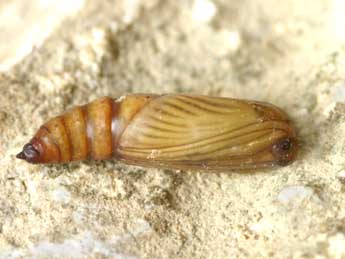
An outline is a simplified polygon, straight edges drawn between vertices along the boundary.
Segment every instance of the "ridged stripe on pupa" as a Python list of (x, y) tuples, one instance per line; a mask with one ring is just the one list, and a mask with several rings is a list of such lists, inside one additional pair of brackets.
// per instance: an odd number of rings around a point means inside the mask
[(58, 116), (44, 124), (46, 128), (50, 133), (50, 135), (54, 142), (56, 143), (59, 150), (60, 156), (60, 162), (65, 162), (70, 161), (71, 157), (71, 151), (69, 139), (67, 135), (66, 129), (61, 116)]
[(86, 134), (85, 116), (83, 112), (83, 107), (78, 106), (68, 111), (63, 115), (64, 123), (71, 145), (71, 152), (72, 156), (71, 160), (79, 160), (87, 158), (88, 145), (87, 132)]
[[(251, 155), (255, 154), (257, 150), (270, 146), (272, 143), (267, 141), (268, 136), (272, 134), (272, 129), (267, 129), (242, 135), (227, 139), (214, 142), (204, 143), (201, 145), (198, 143), (176, 147), (166, 148), (133, 149), (129, 148), (123, 153), (127, 155), (132, 155), (140, 157), (151, 157), (155, 156), (156, 158), (174, 160), (187, 159), (185, 158), (194, 159), (210, 159), (210, 160), (221, 157), (226, 157), (250, 154)], [(281, 131), (276, 131), (275, 136), (271, 136), (271, 140), (276, 140), (285, 134)]]

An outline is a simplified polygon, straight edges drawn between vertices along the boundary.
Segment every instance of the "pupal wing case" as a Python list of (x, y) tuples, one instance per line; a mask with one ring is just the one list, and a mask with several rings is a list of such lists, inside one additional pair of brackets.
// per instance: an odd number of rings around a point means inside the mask
[(165, 95), (156, 98), (146, 104), (135, 116), (124, 131), (119, 141), (117, 153), (119, 159), (132, 164), (161, 167), (187, 169), (249, 169), (259, 167), (268, 167), (276, 165), (285, 165), (292, 161), (295, 157), (297, 146), (295, 131), (290, 123), (286, 114), (278, 108), (268, 104), (257, 102), (215, 97), (187, 95)]
[(155, 95), (133, 94), (115, 99), (104, 97), (82, 106), (77, 106), (43, 124), (30, 141), (16, 157), (32, 163), (65, 163), (78, 160), (93, 159), (101, 160), (115, 158), (126, 163), (144, 166), (177, 169), (202, 169), (206, 170), (249, 169), (285, 165), (291, 162), (295, 159), (298, 148), (295, 131), (286, 114), (278, 108), (272, 105), (260, 102), (214, 97), (191, 95)]

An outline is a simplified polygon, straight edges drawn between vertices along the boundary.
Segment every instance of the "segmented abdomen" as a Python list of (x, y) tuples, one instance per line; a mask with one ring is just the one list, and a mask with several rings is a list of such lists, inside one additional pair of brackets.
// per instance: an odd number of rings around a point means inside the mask
[(92, 159), (98, 160), (111, 158), (116, 150), (118, 140), (122, 132), (136, 112), (149, 100), (154, 97), (147, 95), (134, 95), (124, 99), (123, 101), (119, 102), (109, 97), (105, 97), (94, 101), (84, 106), (78, 106), (57, 117), (50, 120), (40, 128), (47, 131), (58, 150), (59, 156), (59, 162), (66, 162), (75, 160)]

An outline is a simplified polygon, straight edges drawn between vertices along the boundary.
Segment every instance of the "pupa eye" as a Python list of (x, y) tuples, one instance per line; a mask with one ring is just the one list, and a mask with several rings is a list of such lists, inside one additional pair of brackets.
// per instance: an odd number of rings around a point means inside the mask
[(286, 139), (282, 141), (275, 145), (275, 150), (276, 148), (278, 152), (284, 153), (288, 152), (292, 149), (292, 145), (293, 145), (290, 139)]
[(295, 155), (296, 145), (297, 141), (293, 138), (288, 138), (281, 140), (277, 143), (273, 145), (272, 152), (274, 156), (277, 160), (278, 165), (286, 165), (290, 163), (291, 162)]

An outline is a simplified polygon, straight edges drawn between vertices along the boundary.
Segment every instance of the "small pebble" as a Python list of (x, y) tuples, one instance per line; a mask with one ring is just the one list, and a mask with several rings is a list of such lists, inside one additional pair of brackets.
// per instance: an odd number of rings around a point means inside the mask
[(294, 201), (301, 200), (311, 197), (314, 193), (313, 189), (309, 187), (304, 186), (300, 186), (296, 185), (297, 186), (289, 186), (282, 189), (278, 195), (277, 200), (281, 203), (285, 205), (289, 204), (289, 203)]

